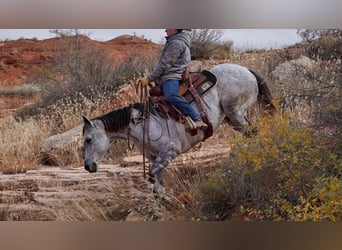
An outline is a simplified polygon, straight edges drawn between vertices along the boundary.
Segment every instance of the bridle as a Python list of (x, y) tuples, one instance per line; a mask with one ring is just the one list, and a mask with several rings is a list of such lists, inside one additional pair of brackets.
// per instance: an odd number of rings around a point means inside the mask
[[(150, 153), (149, 143), (145, 143), (147, 136), (147, 140), (148, 142), (150, 138), (149, 133), (149, 126), (148, 115), (150, 110), (149, 109), (149, 98), (147, 88), (147, 86), (143, 87), (140, 81), (139, 80), (136, 89), (137, 93), (140, 89), (140, 100), (144, 105), (143, 118), (142, 116), (143, 122), (143, 141), (142, 145), (143, 159), (143, 174), (144, 180), (146, 177), (146, 153)], [(128, 145), (129, 149), (131, 148), (130, 143), (130, 127), (128, 127), (127, 135), (128, 139)], [(131, 113), (132, 106), (130, 106), (130, 111)]]

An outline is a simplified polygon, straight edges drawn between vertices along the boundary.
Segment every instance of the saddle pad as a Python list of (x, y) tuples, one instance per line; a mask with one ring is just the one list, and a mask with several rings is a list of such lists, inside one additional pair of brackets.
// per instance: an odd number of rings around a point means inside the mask
[[(201, 75), (205, 77), (198, 77), (197, 80), (196, 78), (192, 84), (200, 96), (202, 96), (207, 92), (216, 84), (217, 80), (216, 76), (211, 73), (211, 72), (204, 70), (199, 74), (203, 74)], [(187, 102), (191, 103), (194, 101), (194, 97), (193, 96), (189, 90), (187, 90), (183, 96)]]

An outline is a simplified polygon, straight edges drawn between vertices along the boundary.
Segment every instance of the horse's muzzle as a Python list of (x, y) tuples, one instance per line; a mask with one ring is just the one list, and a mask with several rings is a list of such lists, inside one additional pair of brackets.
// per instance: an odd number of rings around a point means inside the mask
[(86, 170), (91, 173), (93, 173), (97, 172), (98, 168), (98, 166), (96, 162), (90, 160), (86, 160), (84, 163), (85, 170)]

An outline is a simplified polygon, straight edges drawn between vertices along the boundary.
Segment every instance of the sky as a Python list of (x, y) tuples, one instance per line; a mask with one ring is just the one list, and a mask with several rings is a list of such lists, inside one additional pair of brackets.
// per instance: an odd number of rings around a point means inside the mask
[[(301, 39), (297, 34), (295, 29), (223, 29), (223, 34), (221, 40), (226, 41), (233, 41), (234, 48), (238, 50), (253, 49), (259, 49), (282, 48), (296, 43), (301, 41)], [(165, 34), (164, 29), (80, 29), (80, 33), (85, 34), (94, 40), (107, 41), (124, 34), (141, 36), (156, 43), (165, 43)], [(13, 40), (21, 38), (29, 38), (46, 39), (56, 37), (49, 29), (0, 29), (0, 41), (8, 39)]]

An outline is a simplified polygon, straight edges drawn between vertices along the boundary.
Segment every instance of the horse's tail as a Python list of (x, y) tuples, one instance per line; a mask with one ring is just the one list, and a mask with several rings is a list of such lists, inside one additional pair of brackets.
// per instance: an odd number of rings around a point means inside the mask
[(255, 77), (257, 81), (258, 87), (258, 94), (257, 98), (259, 105), (260, 105), (268, 111), (268, 113), (272, 115), (273, 117), (277, 111), (276, 107), (274, 106), (272, 102), (273, 98), (269, 89), (269, 88), (263, 78), (255, 72), (253, 70), (249, 69), (249, 70)]

